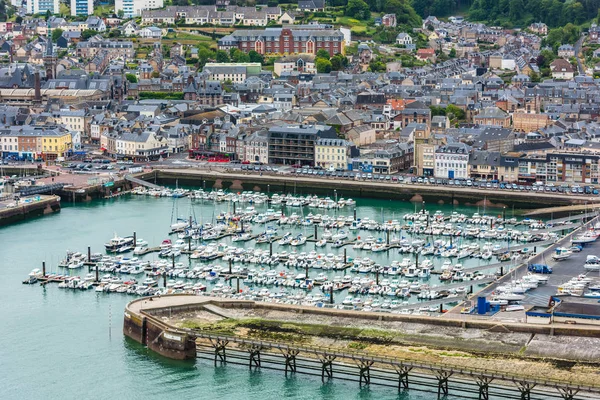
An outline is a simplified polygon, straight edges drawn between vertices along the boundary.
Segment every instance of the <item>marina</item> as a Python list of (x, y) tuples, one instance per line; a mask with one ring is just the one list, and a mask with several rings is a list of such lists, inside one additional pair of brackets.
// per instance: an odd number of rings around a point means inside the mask
[[(530, 260), (594, 214), (590, 213), (548, 221), (534, 219), (492, 214), (480, 209), (471, 213), (426, 210), (425, 204), (415, 204), (412, 211), (386, 218), (383, 208), (378, 216), (363, 216), (355, 200), (334, 197), (298, 196), (275, 193), (209, 191), (154, 187), (135, 187), (130, 201), (146, 198), (171, 207), (171, 223), (163, 224), (165, 233), (161, 242), (151, 244), (135, 234), (121, 237), (116, 234), (104, 244), (104, 252), (92, 252), (92, 245), (84, 252), (67, 251), (66, 257), (53, 266), (33, 270), (23, 283), (58, 282), (59, 288), (147, 296), (173, 294), (195, 294), (297, 305), (420, 315), (439, 315), (460, 304), (471, 295)], [(537, 289), (548, 281), (542, 272), (528, 271), (526, 275), (513, 279), (511, 285), (500, 286), (490, 297), (490, 304), (502, 307), (521, 302), (526, 291)], [(594, 241), (597, 236), (587, 233), (573, 240), (572, 247), (560, 248), (548, 256), (548, 261), (568, 258), (582, 241)], [(180, 216), (184, 211), (191, 215), (187, 218)]]

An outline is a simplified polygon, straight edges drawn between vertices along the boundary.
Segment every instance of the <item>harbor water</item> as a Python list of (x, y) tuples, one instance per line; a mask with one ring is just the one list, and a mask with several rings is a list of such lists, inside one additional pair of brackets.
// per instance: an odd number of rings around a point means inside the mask
[[(341, 398), (430, 400), (437, 395), (416, 391), (400, 394), (393, 388), (374, 387), (359, 389), (357, 383), (338, 381), (322, 384), (320, 379), (301, 375), (285, 378), (282, 373), (268, 370), (249, 372), (247, 368), (235, 366), (214, 367), (211, 362), (178, 362), (164, 359), (125, 339), (122, 334), (123, 306), (134, 297), (124, 294), (59, 289), (54, 283), (45, 286), (20, 284), (24, 277), (45, 259), (48, 272), (59, 272), (57, 265), (64, 257), (67, 249), (83, 251), (90, 245), (93, 252), (103, 252), (103, 244), (117, 233), (122, 236), (135, 232), (155, 247), (167, 236), (175, 209), (172, 199), (135, 196), (125, 196), (121, 198), (73, 205), (65, 204), (59, 213), (0, 228), (0, 289), (2, 296), (0, 334), (4, 343), (0, 350), (0, 382), (4, 399), (104, 398), (161, 399), (197, 397), (251, 399), (336, 399)], [(414, 212), (414, 204), (380, 200), (356, 199), (358, 216), (374, 219), (401, 219), (404, 214)], [(226, 211), (232, 205), (198, 201), (193, 203), (186, 198), (177, 200), (177, 215), (185, 216), (192, 212), (197, 220), (207, 222), (221, 211)], [(452, 213), (453, 206), (430, 205), (428, 209)], [(478, 208), (455, 207), (454, 211), (473, 214)], [(315, 244), (307, 243), (302, 251), (311, 251)], [(83, 269), (70, 273), (86, 275)], [(395, 251), (390, 257), (403, 258)], [(339, 211), (351, 215), (352, 209)], [(255, 246), (254, 242), (246, 242), (245, 246)], [(347, 254), (353, 255), (350, 245)], [(334, 252), (328, 247), (323, 252)]]

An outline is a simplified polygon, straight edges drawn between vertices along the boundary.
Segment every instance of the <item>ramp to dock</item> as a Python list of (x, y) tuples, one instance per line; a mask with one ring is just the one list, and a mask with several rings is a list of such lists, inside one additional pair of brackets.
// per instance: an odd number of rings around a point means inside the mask
[(126, 174), (124, 178), (128, 181), (136, 184), (142, 186), (144, 186), (151, 189), (157, 189), (161, 187), (159, 186), (154, 184), (135, 177), (130, 174)]

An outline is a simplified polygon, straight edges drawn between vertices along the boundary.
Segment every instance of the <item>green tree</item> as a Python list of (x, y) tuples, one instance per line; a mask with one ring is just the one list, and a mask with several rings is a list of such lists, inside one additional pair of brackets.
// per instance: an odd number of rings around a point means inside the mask
[(155, 72), (152, 72), (151, 76), (152, 78), (156, 78), (160, 77), (160, 75), (158, 71), (153, 71)]
[(316, 54), (316, 58), (322, 58), (328, 60), (330, 59), (330, 55), (328, 51), (324, 49), (319, 49)]
[(385, 72), (386, 70), (386, 65), (384, 62), (373, 59), (373, 60), (370, 61), (369, 66), (369, 70), (372, 72)]
[(124, 14), (124, 10), (123, 9), (119, 9), (117, 12), (117, 16), (120, 18), (123, 18)]
[(45, 20), (48, 21), (48, 20), (52, 15), (51, 11), (49, 10), (47, 10), (45, 16)]
[(15, 19), (15, 21), (17, 24), (21, 24), (23, 22), (23, 18), (21, 16), (17, 16)]
[(530, 78), (533, 83), (541, 82), (541, 78), (539, 74), (536, 72), (532, 70), (529, 75)]
[(250, 62), (250, 58), (248, 54), (236, 49), (238, 51), (235, 51), (232, 58), (232, 62), (239, 63), (245, 63)]
[(464, 110), (452, 104), (449, 104), (446, 108), (446, 115), (450, 118), (448, 119), (464, 120), (466, 115)]
[(125, 76), (128, 82), (129, 81), (131, 83), (137, 83), (138, 81), (137, 76), (131, 73), (127, 73)]
[(55, 42), (62, 36), (63, 32), (63, 30), (59, 28), (57, 28), (52, 31), (52, 41)]
[(230, 58), (226, 52), (222, 50), (217, 50), (215, 58), (216, 58), (216, 62), (221, 63), (226, 63), (230, 61)]
[(316, 68), (318, 73), (327, 73), (331, 72), (332, 68), (332, 64), (329, 60), (321, 58), (317, 58), (315, 62)]
[(457, 55), (456, 50), (454, 47), (452, 47), (449, 53), (449, 57), (452, 58), (456, 58)]
[(255, 62), (263, 64), (264, 62), (264, 56), (254, 50), (252, 50), (248, 53), (249, 59), (250, 57), (250, 62)]
[(345, 15), (361, 20), (370, 19), (370, 10), (368, 5), (362, 0), (349, 0), (345, 11)]
[(86, 41), (87, 40), (93, 36), (94, 36), (98, 33), (96, 31), (87, 29), (82, 32), (81, 35), (82, 40)]

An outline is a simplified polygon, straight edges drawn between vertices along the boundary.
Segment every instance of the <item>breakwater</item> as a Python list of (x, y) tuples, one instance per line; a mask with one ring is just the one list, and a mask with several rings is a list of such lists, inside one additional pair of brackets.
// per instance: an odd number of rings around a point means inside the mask
[[(449, 320), (422, 316), (388, 315), (255, 302), (180, 295), (140, 299), (128, 304), (125, 311), (123, 332), (127, 336), (166, 357), (180, 359), (209, 358), (215, 362), (242, 363), (254, 368), (274, 368), (290, 373), (299, 372), (321, 376), (323, 380), (334, 378), (355, 379), (362, 385), (377, 383), (405, 389), (411, 385), (431, 387), (440, 395), (447, 395), (452, 390), (468, 388), (464, 398), (490, 398), (492, 391), (502, 391), (505, 398), (590, 398), (586, 396), (575, 397), (579, 392), (594, 395), (600, 392), (600, 388), (533, 374), (525, 374), (521, 371), (494, 371), (490, 369), (480, 369), (476, 366), (456, 365), (449, 361), (438, 363), (424, 359), (413, 360), (364, 351), (356, 351), (356, 343), (369, 347), (368, 342), (391, 349), (397, 341), (384, 330), (402, 326), (399, 331), (412, 331), (423, 324), (435, 324), (437, 332), (427, 335), (430, 339), (438, 334), (442, 340), (444, 330), (455, 329), (458, 336), (451, 344), (446, 343), (444, 347), (454, 347), (461, 342), (466, 328), (474, 332), (466, 334), (477, 352), (482, 352), (478, 345), (494, 339), (493, 335), (510, 336), (514, 342), (531, 340), (531, 335), (549, 335), (548, 327), (486, 321)], [(317, 347), (307, 341), (308, 337), (299, 333), (292, 334), (294, 327), (307, 330), (307, 319), (316, 323), (320, 320), (334, 321), (329, 330), (323, 332), (323, 337), (336, 332), (346, 341), (351, 340), (355, 345), (352, 350), (343, 346), (344, 340), (332, 346), (320, 343)], [(264, 315), (271, 313), (286, 322), (264, 320), (263, 335), (259, 334), (261, 321), (251, 320), (253, 336), (223, 332), (233, 329), (214, 325), (214, 317), (234, 321), (245, 313), (249, 315)], [(210, 325), (182, 328), (180, 322), (203, 314), (212, 315)], [(584, 329), (573, 326), (565, 327), (553, 333), (568, 335), (600, 333), (598, 329)], [(371, 326), (374, 330), (370, 333), (357, 330), (357, 326)], [(404, 344), (409, 337), (398, 331)], [(281, 341), (276, 338), (285, 337), (297, 338)], [(269, 326), (276, 328), (270, 335)], [(497, 346), (508, 346), (500, 341)], [(500, 383), (494, 388), (492, 381)], [(500, 352), (497, 347), (490, 352)], [(572, 397), (563, 397), (566, 392)]]

